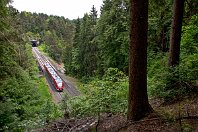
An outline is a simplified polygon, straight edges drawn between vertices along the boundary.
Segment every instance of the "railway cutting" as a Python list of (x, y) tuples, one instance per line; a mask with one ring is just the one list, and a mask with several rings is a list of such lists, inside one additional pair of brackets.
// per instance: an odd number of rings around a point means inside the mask
[(54, 101), (58, 103), (59, 102), (63, 99), (64, 94), (67, 94), (72, 97), (73, 96), (79, 96), (80, 94), (80, 93), (77, 89), (71, 82), (67, 80), (65, 75), (63, 71), (64, 70), (60, 70), (59, 66), (53, 62), (51, 61), (40, 52), (37, 48), (38, 47), (32, 47), (32, 51), (34, 55), (38, 62), (39, 66), (46, 78), (47, 83), (49, 87), (50, 93), (52, 94)]

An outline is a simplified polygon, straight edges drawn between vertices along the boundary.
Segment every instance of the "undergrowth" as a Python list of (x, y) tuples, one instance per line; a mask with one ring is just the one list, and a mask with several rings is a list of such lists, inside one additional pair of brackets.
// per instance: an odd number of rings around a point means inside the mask
[(196, 15), (191, 18), (192, 19), (187, 26), (183, 26), (183, 33), (182, 38), (180, 60), (180, 64), (176, 67), (169, 68), (166, 63), (168, 60), (168, 55), (164, 55), (157, 53), (153, 53), (149, 52), (149, 56), (148, 77), (148, 90), (149, 96), (157, 97), (162, 98), (167, 102), (179, 100), (193, 95), (197, 95), (198, 91), (198, 89), (195, 83), (198, 79), (198, 41), (197, 37), (198, 29), (198, 16)]
[(85, 84), (82, 88), (84, 95), (70, 99), (67, 103), (68, 106), (71, 112), (71, 115), (77, 117), (96, 115), (99, 113), (117, 113), (121, 112), (124, 113), (126, 112), (127, 104), (127, 98), (128, 84), (127, 77), (121, 72), (117, 70), (119, 69), (113, 68), (109, 68), (106, 73), (101, 80), (96, 79), (90, 82), (89, 84)]

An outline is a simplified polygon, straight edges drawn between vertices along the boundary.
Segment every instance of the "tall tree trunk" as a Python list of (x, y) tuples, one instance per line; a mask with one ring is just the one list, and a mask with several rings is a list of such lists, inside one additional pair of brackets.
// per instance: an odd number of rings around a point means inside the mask
[(135, 120), (133, 121), (139, 120), (147, 115), (152, 112), (152, 109), (150, 105), (149, 106), (147, 91), (147, 40), (148, 20), (148, 0), (130, 0), (131, 7), (130, 12), (130, 17), (131, 15), (130, 22), (131, 22), (130, 27), (130, 43), (129, 60), (129, 85), (128, 106), (128, 114), (127, 116), (128, 120)]
[(179, 64), (180, 48), (181, 35), (182, 23), (183, 16), (184, 4), (184, 0), (174, 0), (173, 9), (173, 18), (171, 32), (170, 40), (170, 44), (169, 57), (168, 66), (173, 67), (171, 66), (175, 66)]

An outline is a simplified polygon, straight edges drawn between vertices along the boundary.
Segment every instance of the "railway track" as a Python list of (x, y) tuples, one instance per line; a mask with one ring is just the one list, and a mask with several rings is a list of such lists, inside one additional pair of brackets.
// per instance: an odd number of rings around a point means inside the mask
[[(65, 74), (60, 71), (56, 69), (58, 69), (57, 65), (48, 60), (48, 58), (44, 56), (44, 55), (40, 53), (36, 47), (33, 47), (32, 49), (35, 56), (38, 61), (39, 65), (40, 65), (42, 70), (45, 75), (48, 82), (50, 86), (52, 94), (54, 94), (55, 98), (59, 98), (56, 100), (60, 100), (58, 102), (63, 99), (64, 94), (66, 93), (70, 96), (76, 96), (80, 95), (80, 92), (66, 79)], [(45, 61), (46, 62), (48, 62), (53, 68), (62, 80), (63, 80), (65, 88), (64, 87), (63, 92), (57, 92), (53, 85), (52, 84), (49, 78), (46, 74), (44, 66)]]

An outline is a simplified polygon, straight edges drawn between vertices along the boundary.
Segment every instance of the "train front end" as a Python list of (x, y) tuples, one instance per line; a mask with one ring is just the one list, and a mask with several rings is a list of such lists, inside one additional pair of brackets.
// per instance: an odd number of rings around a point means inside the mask
[(60, 78), (56, 80), (57, 85), (56, 89), (58, 89), (56, 90), (60, 92), (63, 91), (64, 87), (64, 84), (61, 78)]

